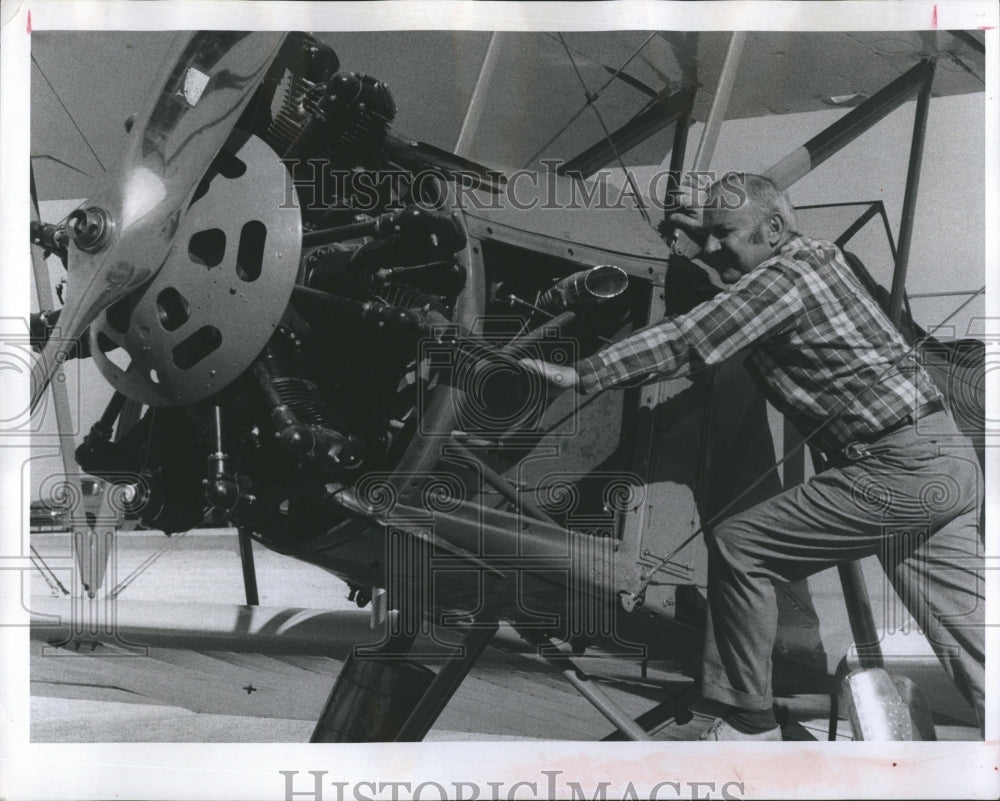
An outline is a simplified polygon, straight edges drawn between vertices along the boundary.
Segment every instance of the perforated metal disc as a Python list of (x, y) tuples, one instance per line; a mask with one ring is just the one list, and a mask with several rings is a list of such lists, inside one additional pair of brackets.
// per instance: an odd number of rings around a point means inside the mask
[(213, 165), (217, 171), (204, 194), (197, 198), (180, 221), (174, 245), (163, 266), (151, 283), (104, 310), (91, 326), (91, 352), (104, 377), (128, 398), (153, 406), (184, 405), (201, 400), (220, 390), (246, 369), (267, 342), (285, 310), (293, 288), (301, 255), (301, 216), (298, 207), (289, 198), (287, 172), (275, 153), (262, 140), (251, 136), (236, 154), (222, 152)]

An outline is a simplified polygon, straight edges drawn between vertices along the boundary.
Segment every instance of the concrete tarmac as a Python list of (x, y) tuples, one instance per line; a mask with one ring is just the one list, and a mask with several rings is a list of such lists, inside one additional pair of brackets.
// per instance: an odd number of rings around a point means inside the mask
[[(114, 646), (92, 645), (74, 650), (48, 647), (43, 635), (32, 639), (31, 674), (31, 741), (39, 742), (307, 742), (342, 665), (342, 655), (253, 653), (252, 648), (202, 650), (155, 646), (139, 655), (116, 654)], [(488, 648), (432, 729), (426, 740), (597, 740), (613, 731), (608, 721), (549, 666), (510, 637), (500, 637), (497, 646)], [(208, 604), (221, 610), (245, 603), (236, 532), (230, 529), (201, 529), (168, 538), (153, 531), (119, 532), (99, 599), (104, 604), (112, 591), (124, 607), (152, 601), (181, 617)], [(327, 572), (254, 545), (261, 607), (351, 611), (365, 616), (347, 596), (348, 586)], [(586, 669), (615, 702), (634, 718), (688, 680), (671, 664), (630, 661), (585, 658)], [(69, 563), (71, 536), (67, 533), (32, 534), (34, 549), (49, 565), (60, 565), (49, 578), (39, 570), (32, 575), (31, 596), (66, 600), (62, 587), (79, 594)], [(786, 739), (826, 739), (826, 697), (786, 698), (792, 722), (785, 730)], [(961, 710), (963, 703), (931, 656), (921, 662), (926, 674), (918, 681), (931, 687), (942, 709)], [(711, 717), (697, 712), (686, 725), (671, 724), (657, 733), (656, 739), (694, 739), (710, 724)], [(962, 714), (937, 719), (938, 739), (975, 739), (977, 733)], [(818, 606), (844, 603), (834, 591), (826, 592), (822, 581), (814, 589)], [(849, 736), (849, 726), (841, 721), (838, 732), (841, 739)]]
[[(39, 742), (155, 741), (306, 742), (342, 665), (342, 660), (323, 656), (281, 656), (154, 647), (145, 655), (115, 658), (103, 645), (72, 652), (50, 648), (36, 638), (32, 655), (31, 741)], [(609, 723), (554, 672), (536, 659), (490, 648), (444, 712), (427, 740), (590, 739), (611, 732)], [(149, 531), (120, 532), (99, 599), (116, 590), (121, 605), (152, 600), (180, 610), (195, 604), (235, 605), (245, 603), (235, 530), (199, 530), (177, 537)], [(260, 604), (267, 607), (361, 611), (347, 598), (348, 586), (325, 571), (254, 545)], [(66, 533), (33, 534), (34, 548), (50, 562), (66, 563), (71, 537)], [(60, 598), (39, 571), (33, 576), (31, 594)], [(70, 569), (55, 570), (62, 585), (77, 592)], [(623, 700), (639, 713), (649, 703), (641, 698)], [(630, 669), (638, 677), (638, 664)]]

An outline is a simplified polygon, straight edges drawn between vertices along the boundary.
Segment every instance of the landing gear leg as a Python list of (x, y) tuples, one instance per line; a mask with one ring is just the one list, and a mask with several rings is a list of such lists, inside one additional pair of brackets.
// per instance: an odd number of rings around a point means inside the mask
[(259, 597), (252, 544), (252, 539), (250, 530), (244, 527), (239, 527), (238, 532), (239, 551), (247, 606), (259, 606)]
[(348, 658), (323, 710), (310, 742), (388, 742), (420, 741), (428, 732), (497, 631), (498, 623), (479, 623), (466, 634), (457, 651), (437, 673), (405, 657), (414, 638), (390, 638), (380, 653), (359, 656), (354, 652)]
[(485, 624), (476, 624), (464, 637), (458, 653), (444, 664), (394, 739), (399, 742), (422, 741), (458, 688), (498, 630), (498, 625), (495, 620)]

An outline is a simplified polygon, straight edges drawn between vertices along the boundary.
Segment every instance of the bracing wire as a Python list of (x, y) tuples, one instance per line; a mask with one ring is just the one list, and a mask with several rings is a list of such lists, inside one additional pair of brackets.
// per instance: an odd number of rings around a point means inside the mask
[[(595, 114), (615, 157), (625, 176), (627, 182), (635, 197), (638, 211), (650, 227), (655, 227), (650, 217), (633, 176), (624, 163), (623, 159), (614, 143), (611, 133), (607, 126), (599, 109), (591, 102), (587, 104), (593, 109)], [(589, 100), (590, 96), (589, 91), (572, 53), (561, 34), (559, 34), (559, 39), (563, 46), (585, 93)]]
[(525, 168), (534, 163), (547, 148), (567, 131), (574, 122), (581, 116), (588, 106), (598, 99), (607, 87), (621, 75), (626, 68), (642, 51), (654, 37), (657, 33), (653, 32), (605, 82), (596, 92), (587, 95), (587, 99), (563, 126), (552, 136), (527, 160), (523, 166)]
[(32, 54), (31, 59), (43, 79), (51, 91), (57, 102), (65, 113), (75, 129), (80, 135), (85, 145), (101, 167), (102, 171), (106, 171), (107, 169), (71, 113), (62, 100), (34, 55)]

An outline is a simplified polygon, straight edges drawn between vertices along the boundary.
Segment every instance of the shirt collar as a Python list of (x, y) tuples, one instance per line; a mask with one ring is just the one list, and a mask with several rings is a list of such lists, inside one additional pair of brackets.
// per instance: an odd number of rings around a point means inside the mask
[(801, 234), (797, 234), (790, 240), (782, 246), (777, 255), (780, 256), (784, 256), (796, 251), (800, 250), (807, 244)]
[(763, 261), (759, 266), (750, 272), (754, 273), (766, 266), (772, 265), (780, 261), (781, 259), (806, 247), (807, 243), (805, 239), (802, 235), (797, 234), (780, 248), (779, 251), (769, 258)]

